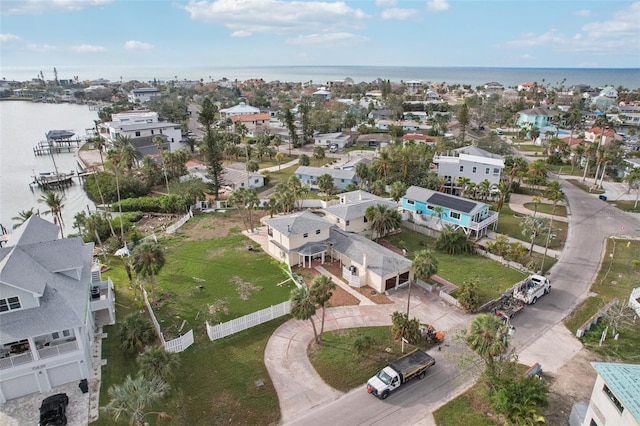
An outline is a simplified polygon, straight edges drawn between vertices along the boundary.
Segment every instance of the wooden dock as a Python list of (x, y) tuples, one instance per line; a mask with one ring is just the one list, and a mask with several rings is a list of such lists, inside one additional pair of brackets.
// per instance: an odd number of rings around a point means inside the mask
[(34, 155), (38, 156), (42, 155), (46, 155), (57, 154), (65, 152), (69, 153), (73, 152), (84, 143), (84, 140), (79, 138), (71, 140), (45, 141), (40, 141), (33, 149)]
[(61, 189), (73, 185), (73, 178), (75, 177), (75, 173), (54, 173), (48, 172), (46, 173), (41, 173), (33, 177), (33, 182), (29, 185), (32, 187), (37, 186), (43, 189)]

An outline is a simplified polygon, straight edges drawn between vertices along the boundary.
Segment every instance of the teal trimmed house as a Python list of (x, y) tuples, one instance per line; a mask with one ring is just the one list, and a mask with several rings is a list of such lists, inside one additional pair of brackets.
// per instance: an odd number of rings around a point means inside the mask
[(446, 225), (451, 225), (455, 228), (462, 228), (468, 236), (475, 238), (480, 238), (486, 235), (488, 228), (491, 224), (497, 224), (498, 218), (498, 213), (489, 209), (487, 204), (462, 197), (446, 194), (412, 185), (407, 191), (405, 195), (401, 200), (401, 207), (405, 214), (409, 213), (415, 223), (439, 230)]

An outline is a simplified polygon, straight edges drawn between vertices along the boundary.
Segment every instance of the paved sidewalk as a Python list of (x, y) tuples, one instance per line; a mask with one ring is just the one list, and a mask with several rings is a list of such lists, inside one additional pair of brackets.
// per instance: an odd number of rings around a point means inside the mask
[[(318, 376), (307, 357), (307, 347), (313, 338), (313, 331), (309, 321), (290, 320), (278, 328), (271, 336), (265, 349), (265, 364), (278, 395), (281, 412), (281, 423), (287, 423), (311, 409), (339, 398), (343, 393), (331, 388)], [(327, 309), (325, 321), (325, 331), (357, 327), (390, 325), (392, 311), (406, 311), (406, 288), (390, 295), (395, 303), (370, 306), (344, 306)], [(448, 305), (438, 297), (415, 286), (412, 291), (410, 313), (411, 317), (418, 317), (422, 323), (433, 324), (435, 328), (449, 331), (467, 327), (472, 317)]]

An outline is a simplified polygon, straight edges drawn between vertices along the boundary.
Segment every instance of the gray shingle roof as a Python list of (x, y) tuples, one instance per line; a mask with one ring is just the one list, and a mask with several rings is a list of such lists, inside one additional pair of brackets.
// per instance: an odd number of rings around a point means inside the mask
[(265, 224), (276, 230), (282, 234), (288, 237), (292, 235), (299, 235), (308, 232), (330, 228), (334, 225), (311, 212), (305, 210), (301, 212), (291, 214), (284, 216), (276, 217), (264, 220)]
[(367, 254), (367, 269), (383, 278), (389, 275), (405, 271), (411, 268), (412, 262), (408, 259), (360, 235), (345, 232), (335, 228), (330, 229), (330, 236), (329, 240), (333, 245), (333, 249), (358, 263), (363, 264), (364, 254)]
[(381, 204), (386, 205), (390, 208), (397, 208), (398, 206), (396, 203), (382, 199), (368, 199), (370, 200), (354, 201), (342, 204), (335, 204), (324, 209), (327, 213), (337, 217), (343, 220), (351, 220), (365, 216), (365, 212), (369, 206), (373, 206)]
[[(0, 249), (0, 286), (10, 286), (33, 294), (39, 298), (40, 306), (2, 313), (2, 327), (0, 327), (0, 343), (3, 344), (31, 337), (71, 328), (85, 326), (88, 315), (93, 244), (86, 244), (79, 238), (56, 239), (58, 231), (52, 239), (47, 241), (42, 238), (47, 232), (36, 238), (32, 237), (35, 231), (42, 229), (51, 231), (44, 220), (34, 216), (22, 225), (19, 230), (19, 238), (15, 239), (16, 244)], [(56, 225), (48, 224), (57, 229)]]

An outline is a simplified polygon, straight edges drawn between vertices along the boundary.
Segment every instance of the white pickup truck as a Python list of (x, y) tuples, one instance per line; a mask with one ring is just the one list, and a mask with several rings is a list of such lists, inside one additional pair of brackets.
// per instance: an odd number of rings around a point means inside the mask
[(415, 377), (421, 379), (425, 377), (427, 369), (436, 363), (435, 359), (420, 349), (416, 349), (400, 358), (395, 361), (391, 362), (368, 381), (367, 386), (367, 392), (381, 399), (386, 399), (392, 391), (396, 390), (403, 384)]
[(540, 297), (550, 292), (551, 288), (551, 284), (548, 278), (541, 275), (534, 274), (529, 276), (529, 277), (515, 285), (513, 289), (513, 297), (527, 304), (535, 304)]

